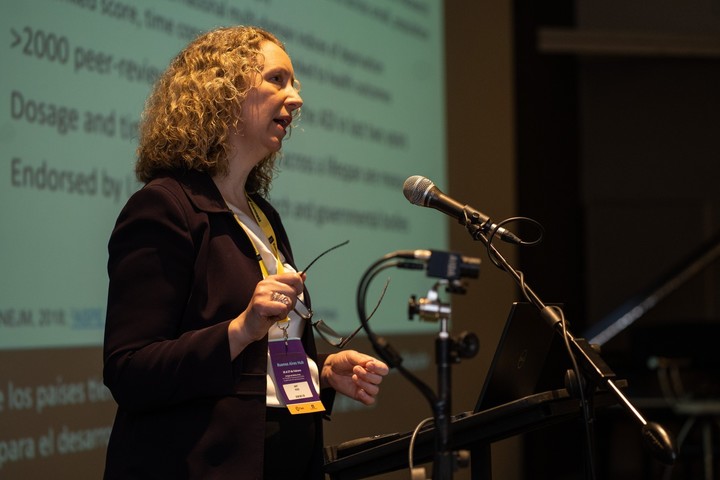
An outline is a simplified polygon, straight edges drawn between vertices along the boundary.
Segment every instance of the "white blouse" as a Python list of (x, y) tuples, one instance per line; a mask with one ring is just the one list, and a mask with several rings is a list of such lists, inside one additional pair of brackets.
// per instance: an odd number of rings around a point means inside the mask
[[(234, 212), (261, 256), (269, 275), (277, 274), (277, 261), (270, 247), (269, 241), (260, 227), (255, 220), (247, 215), (238, 208), (228, 203), (229, 208)], [(277, 386), (268, 351), (267, 358), (267, 380), (266, 405), (270, 407), (285, 407), (285, 403), (282, 397), (278, 395)], [(289, 315), (290, 320), (287, 332), (289, 338), (301, 338), (305, 321), (292, 310)], [(316, 362), (308, 357), (307, 361), (316, 391), (319, 393), (319, 371)], [(284, 339), (283, 330), (275, 322), (268, 331), (269, 340)], [(286, 262), (282, 252), (279, 253), (285, 272), (297, 272), (294, 268)], [(299, 300), (303, 300), (302, 293)]]

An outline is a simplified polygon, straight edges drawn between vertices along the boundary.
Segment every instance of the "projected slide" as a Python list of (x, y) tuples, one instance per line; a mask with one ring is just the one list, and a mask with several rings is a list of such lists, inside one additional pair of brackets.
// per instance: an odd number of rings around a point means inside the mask
[[(347, 239), (351, 243), (316, 266), (308, 283), (319, 312), (342, 331), (357, 326), (353, 299), (359, 277), (370, 262), (395, 249), (442, 248), (445, 242), (443, 217), (429, 225), (426, 212), (419, 212), (402, 197), (402, 183), (411, 174), (422, 174), (442, 185), (445, 169), (441, 20), (438, 4), (416, 0), (379, 2), (328, 0), (311, 2), (198, 0), (130, 1), (35, 0), (2, 7), (2, 76), (0, 137), (3, 147), (0, 156), (0, 211), (3, 224), (0, 287), (0, 349), (101, 344), (104, 320), (106, 243), (117, 214), (128, 196), (139, 187), (132, 174), (138, 117), (152, 82), (184, 44), (201, 31), (224, 24), (258, 24), (274, 32), (286, 43), (302, 86), (305, 103), (299, 125), (284, 146), (284, 157), (270, 197), (285, 219), (300, 267), (323, 249)], [(393, 284), (381, 311), (397, 319), (377, 325), (380, 331), (402, 331), (418, 327), (404, 320), (402, 306), (410, 293), (423, 293), (426, 282), (414, 279), (416, 291)]]
[[(412, 175), (424, 175), (445, 186), (444, 62), (441, 2), (425, 0), (314, 0), (32, 0), (0, 4), (0, 146), (0, 478), (56, 478), (57, 469), (72, 473), (72, 478), (99, 478), (115, 405), (102, 382), (100, 367), (107, 288), (107, 242), (117, 216), (128, 197), (140, 187), (132, 174), (139, 116), (152, 84), (177, 52), (197, 34), (217, 26), (252, 23), (269, 29), (284, 41), (293, 60), (305, 103), (298, 126), (283, 148), (280, 170), (270, 198), (283, 216), (300, 269), (324, 249), (348, 239), (349, 244), (321, 259), (306, 280), (318, 315), (340, 332), (350, 332), (358, 326), (354, 297), (362, 273), (373, 261), (394, 250), (446, 248), (445, 217), (409, 204), (402, 194), (403, 180)], [(437, 326), (407, 320), (407, 299), (411, 294), (424, 295), (433, 282), (421, 272), (390, 271), (391, 283), (382, 305), (372, 321), (378, 333), (396, 334), (437, 331)], [(377, 299), (384, 278), (369, 297)]]

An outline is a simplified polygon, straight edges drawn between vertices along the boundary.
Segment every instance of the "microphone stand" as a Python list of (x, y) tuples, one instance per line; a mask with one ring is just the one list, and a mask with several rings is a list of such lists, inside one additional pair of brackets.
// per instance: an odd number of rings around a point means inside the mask
[(433, 466), (433, 480), (448, 480), (452, 478), (454, 469), (453, 461), (454, 457), (450, 445), (451, 441), (450, 434), (451, 412), (451, 369), (450, 360), (453, 347), (448, 328), (448, 323), (450, 316), (450, 308), (444, 309), (442, 305), (438, 304), (437, 318), (440, 322), (440, 329), (435, 342), (436, 346), (436, 360), (438, 389), (435, 401), (432, 405), (435, 428), (435, 450)]
[(437, 291), (438, 285), (449, 284), (447, 291), (451, 293), (466, 293), (458, 279), (452, 280), (445, 278), (434, 285), (428, 293), (428, 298), (416, 300), (412, 295), (408, 310), (410, 320), (416, 313), (424, 320), (439, 320), (441, 325), (436, 342), (436, 353), (438, 392), (436, 393), (420, 379), (402, 365), (402, 356), (383, 338), (374, 333), (369, 324), (365, 310), (366, 291), (372, 279), (384, 269), (392, 267), (422, 269), (424, 265), (411, 261), (396, 261), (397, 254), (388, 254), (370, 266), (363, 275), (358, 287), (357, 300), (357, 308), (360, 321), (374, 349), (391, 368), (395, 368), (421, 392), (429, 402), (432, 408), (435, 425), (435, 453), (433, 465), (433, 480), (451, 480), (457, 463), (460, 467), (451, 448), (450, 428), (451, 424), (451, 364), (462, 358), (470, 358), (477, 353), (479, 346), (477, 336), (471, 333), (464, 333), (458, 341), (454, 340), (449, 333), (448, 326), (451, 311), (450, 306), (439, 301)]
[[(438, 391), (431, 402), (433, 412), (435, 431), (435, 448), (433, 466), (433, 480), (448, 480), (452, 479), (456, 464), (456, 456), (451, 447), (451, 365), (453, 361), (474, 356), (477, 351), (479, 342), (474, 334), (464, 335), (457, 343), (450, 335), (448, 326), (451, 314), (450, 306), (439, 301), (437, 290), (439, 285), (449, 283), (444, 279), (431, 288), (426, 299), (415, 300), (414, 296), (410, 299), (408, 311), (411, 319), (417, 313), (422, 320), (432, 321), (436, 320), (440, 322), (440, 328), (435, 341)], [(457, 293), (465, 293), (461, 287), (450, 285), (447, 290)]]
[[(646, 421), (640, 413), (624, 395), (613, 381), (615, 374), (600, 356), (597, 350), (592, 347), (585, 339), (575, 337), (566, 329), (564, 320), (555, 308), (544, 304), (537, 294), (531, 289), (520, 272), (513, 268), (488, 239), (483, 231), (484, 223), (480, 223), (469, 220), (465, 225), (474, 240), (479, 240), (486, 246), (493, 262), (497, 266), (511, 275), (531, 303), (537, 307), (542, 317), (548, 324), (552, 328), (567, 341), (575, 357), (580, 362), (588, 387), (606, 386), (614, 395), (620, 404), (628, 410), (639, 422), (642, 426), (642, 434), (645, 445), (656, 458), (668, 465), (673, 464), (677, 456), (674, 443), (662, 426), (656, 423)], [(580, 390), (584, 389), (582, 379), (577, 378), (577, 386)], [(587, 409), (587, 404), (582, 406)]]

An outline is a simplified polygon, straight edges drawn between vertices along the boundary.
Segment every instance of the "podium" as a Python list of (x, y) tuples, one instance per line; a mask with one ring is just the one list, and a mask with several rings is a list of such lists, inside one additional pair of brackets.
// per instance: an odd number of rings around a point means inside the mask
[[(490, 449), (493, 442), (581, 416), (580, 400), (570, 396), (565, 388), (535, 394), (480, 412), (467, 412), (453, 417), (450, 427), (452, 450), (469, 450), (471, 457), (471, 479), (476, 480), (490, 480), (492, 476)], [(332, 480), (354, 480), (399, 470), (408, 466), (408, 452), (412, 433), (381, 435), (364, 443), (349, 442), (325, 448), (326, 459), (325, 470)], [(434, 453), (434, 429), (430, 427), (420, 430), (415, 440), (413, 457), (416, 465), (432, 461)], [(617, 404), (616, 397), (607, 392), (599, 391), (592, 396), (595, 408), (608, 407)]]

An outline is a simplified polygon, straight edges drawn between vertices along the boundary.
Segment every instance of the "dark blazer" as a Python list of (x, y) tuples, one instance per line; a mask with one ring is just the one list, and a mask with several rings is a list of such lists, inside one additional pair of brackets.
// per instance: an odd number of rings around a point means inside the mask
[[(231, 363), (227, 330), (229, 322), (245, 309), (262, 275), (251, 242), (230, 212), (211, 178), (205, 173), (190, 172), (156, 178), (130, 198), (118, 218), (109, 242), (109, 289), (104, 350), (104, 380), (119, 405), (107, 452), (105, 479), (258, 479), (262, 477), (265, 414), (267, 337), (250, 345)], [(263, 198), (253, 198), (271, 221), (280, 249), (292, 265), (293, 259), (287, 235), (276, 211)], [(310, 325), (308, 321), (302, 337), (307, 353), (318, 361)], [(315, 463), (319, 473), (322, 465), (322, 437), (318, 434)], [(319, 415), (316, 430), (321, 431)]]

